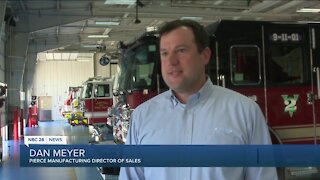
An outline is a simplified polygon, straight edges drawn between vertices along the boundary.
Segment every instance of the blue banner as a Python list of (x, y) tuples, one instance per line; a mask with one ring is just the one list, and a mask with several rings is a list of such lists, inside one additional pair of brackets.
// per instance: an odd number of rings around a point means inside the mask
[(250, 167), (269, 167), (273, 166), (280, 167), (297, 167), (320, 166), (320, 145), (135, 145), (44, 145), (29, 145), (31, 146), (20, 145), (20, 166), (37, 167), (114, 167), (126, 166), (155, 167)]

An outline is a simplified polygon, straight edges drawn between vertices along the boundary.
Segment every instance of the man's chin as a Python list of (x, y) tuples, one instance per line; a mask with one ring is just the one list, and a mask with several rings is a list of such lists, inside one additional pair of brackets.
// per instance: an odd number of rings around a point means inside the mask
[(171, 89), (175, 92), (180, 93), (184, 92), (185, 87), (184, 89), (181, 85), (174, 84), (176, 85), (170, 86), (169, 85), (170, 89)]
[(178, 81), (170, 81), (166, 83), (170, 89), (175, 90), (175, 89), (179, 89), (180, 85), (180, 82)]

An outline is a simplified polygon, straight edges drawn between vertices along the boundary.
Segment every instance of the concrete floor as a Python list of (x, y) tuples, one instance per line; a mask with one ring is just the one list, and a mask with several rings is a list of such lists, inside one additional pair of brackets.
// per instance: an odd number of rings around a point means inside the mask
[[(0, 165), (0, 179), (3, 180), (68, 180), (101, 180), (106, 179), (115, 180), (119, 177), (110, 175), (106, 176), (99, 172), (98, 168), (94, 167), (20, 167), (19, 147), (22, 142), (23, 144), (23, 137), (18, 141), (14, 141), (12, 140), (3, 142), (3, 159), (4, 159)], [(89, 128), (85, 126), (76, 126), (72, 127), (65, 121), (50, 121), (46, 122), (39, 122), (39, 127), (27, 128), (25, 130), (25, 136), (40, 135), (44, 135), (67, 136), (68, 141), (67, 142), (71, 144), (88, 144), (92, 140), (91, 136), (89, 132)], [(112, 139), (110, 134), (108, 139)]]

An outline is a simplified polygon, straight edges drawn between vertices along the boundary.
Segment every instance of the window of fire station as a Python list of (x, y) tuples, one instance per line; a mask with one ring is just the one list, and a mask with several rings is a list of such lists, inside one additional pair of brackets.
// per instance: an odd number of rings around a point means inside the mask
[(260, 48), (254, 45), (235, 45), (230, 48), (230, 56), (231, 82), (235, 85), (256, 85), (260, 83), (261, 81), (261, 72), (260, 68), (261, 64), (259, 53), (260, 55)]
[(109, 97), (110, 95), (110, 88), (109, 84), (98, 84), (96, 88), (95, 96), (98, 97)]

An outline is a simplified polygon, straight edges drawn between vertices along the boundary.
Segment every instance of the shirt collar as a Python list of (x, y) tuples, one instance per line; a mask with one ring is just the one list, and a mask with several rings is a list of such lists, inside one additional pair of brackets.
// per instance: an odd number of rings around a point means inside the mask
[[(206, 82), (200, 90), (189, 97), (187, 104), (188, 106), (188, 104), (192, 105), (195, 104), (205, 97), (209, 97), (207, 96), (212, 92), (211, 87), (213, 85), (212, 82), (209, 77), (208, 77)], [(174, 107), (178, 105), (178, 104), (182, 104), (184, 106), (176, 97), (174, 94), (172, 89), (170, 89), (169, 92), (171, 102), (173, 106)]]

